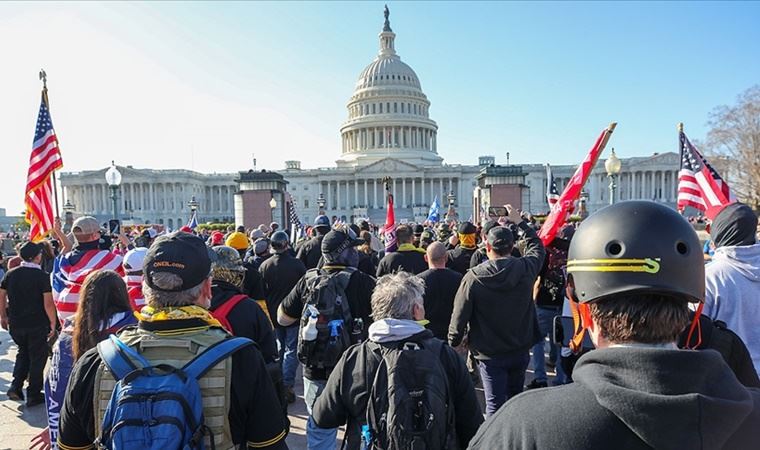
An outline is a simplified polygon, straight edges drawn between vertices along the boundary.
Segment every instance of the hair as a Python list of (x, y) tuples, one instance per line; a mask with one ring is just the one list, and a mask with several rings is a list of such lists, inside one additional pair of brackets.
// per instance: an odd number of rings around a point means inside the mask
[(396, 228), (396, 235), (398, 243), (411, 243), (413, 240), (413, 232), (410, 226), (402, 225)]
[(489, 243), (489, 246), (494, 254), (500, 257), (505, 257), (511, 255), (513, 248), (514, 244), (507, 247), (501, 247), (497, 248), (492, 246)]
[(651, 293), (640, 294), (632, 293), (627, 293), (597, 300), (589, 303), (591, 317), (599, 328), (601, 336), (613, 343), (635, 342), (649, 344), (658, 344), (676, 342), (678, 337), (690, 322), (688, 305), (685, 298)]
[(429, 262), (438, 263), (444, 263), (445, 265), (447, 254), (445, 245), (440, 242), (436, 241), (427, 246), (426, 253)]
[(131, 311), (126, 285), (123, 280), (116, 272), (109, 270), (96, 270), (89, 274), (82, 285), (79, 297), (78, 307), (74, 319), (74, 325), (72, 341), (72, 348), (75, 361), (88, 350), (95, 347), (101, 339), (101, 334), (106, 323), (115, 313)]
[(201, 293), (203, 282), (191, 288), (181, 291), (160, 290), (163, 289), (175, 289), (182, 285), (183, 281), (178, 275), (166, 272), (157, 272), (152, 275), (152, 281), (159, 289), (152, 289), (144, 279), (143, 284), (143, 294), (148, 305), (155, 308), (178, 307), (192, 305), (197, 301)]
[(372, 240), (371, 235), (369, 231), (361, 231), (359, 237), (365, 242), (358, 247), (358, 251), (367, 254), (372, 254), (373, 252), (371, 245)]
[(398, 272), (398, 273), (386, 275), (378, 279), (371, 297), (372, 315), (373, 320), (379, 320), (387, 318), (400, 319), (412, 319), (413, 304), (423, 305), (423, 297), (425, 290), (425, 284), (422, 279), (406, 272)]

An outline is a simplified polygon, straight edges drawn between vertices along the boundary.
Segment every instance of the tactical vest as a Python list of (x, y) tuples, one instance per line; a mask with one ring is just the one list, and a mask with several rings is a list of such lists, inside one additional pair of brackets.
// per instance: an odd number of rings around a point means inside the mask
[[(208, 347), (224, 339), (228, 336), (223, 330), (211, 328), (205, 330), (176, 334), (169, 336), (140, 329), (136, 327), (129, 327), (119, 334), (120, 340), (136, 350), (153, 364), (166, 364), (180, 368)], [(213, 431), (216, 450), (236, 449), (232, 440), (228, 416), (228, 411), (231, 400), (230, 386), (232, 366), (231, 358), (227, 358), (219, 363), (198, 381), (203, 399), (203, 411), (206, 425)], [(100, 437), (102, 422), (116, 381), (105, 364), (101, 362), (95, 378), (95, 392), (93, 397), (95, 417), (95, 436)], [(206, 436), (205, 447), (210, 449), (210, 437)]]

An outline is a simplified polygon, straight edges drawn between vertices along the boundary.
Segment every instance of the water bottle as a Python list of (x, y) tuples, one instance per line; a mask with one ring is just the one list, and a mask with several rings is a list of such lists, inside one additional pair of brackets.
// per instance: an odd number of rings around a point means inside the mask
[(307, 310), (306, 314), (308, 314), (308, 321), (306, 325), (302, 331), (302, 339), (305, 341), (316, 341), (318, 333), (317, 326), (317, 322), (319, 313), (317, 309), (310, 305)]

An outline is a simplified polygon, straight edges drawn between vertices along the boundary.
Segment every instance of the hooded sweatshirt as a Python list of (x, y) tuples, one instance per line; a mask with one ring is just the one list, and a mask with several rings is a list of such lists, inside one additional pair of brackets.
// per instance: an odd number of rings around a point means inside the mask
[(575, 367), (572, 384), (528, 391), (510, 400), (485, 423), (471, 442), (469, 448), (494, 450), (505, 449), (647, 449), (670, 450), (693, 449), (757, 449), (760, 418), (760, 389), (742, 387), (718, 353), (710, 350), (694, 351), (638, 347), (622, 347), (594, 350), (582, 356)]
[(706, 298), (703, 313), (713, 319), (722, 321), (743, 340), (751, 355), (756, 370), (760, 371), (760, 327), (757, 322), (760, 317), (760, 244), (752, 245), (726, 246), (717, 248), (712, 260), (706, 267)]
[[(332, 372), (324, 390), (317, 399), (313, 409), (313, 419), (320, 428), (332, 428), (346, 424), (346, 441), (344, 447), (348, 450), (358, 450), (361, 445), (360, 431), (366, 417), (368, 397), (380, 359), (376, 352), (378, 347), (366, 342), (351, 347), (345, 352)], [(397, 347), (401, 342), (415, 342), (424, 345), (432, 340), (441, 345), (441, 363), (448, 377), (450, 398), (455, 414), (455, 425), (461, 449), (465, 447), (483, 421), (483, 417), (476, 397), (473, 385), (463, 361), (453, 350), (433, 337), (432, 333), (417, 321), (396, 319), (382, 319), (373, 323), (369, 328), (369, 341), (385, 348)]]
[(525, 255), (519, 259), (511, 256), (485, 262), (469, 270), (465, 275), (455, 297), (454, 308), (449, 329), (448, 339), (451, 346), (456, 346), (460, 344), (465, 334), (465, 329), (469, 324), (469, 347), (477, 359), (489, 359), (509, 356), (519, 352), (526, 351), (541, 338), (532, 296), (533, 285), (545, 258), (545, 250), (535, 231), (523, 221), (519, 226), (525, 232), (526, 244)]

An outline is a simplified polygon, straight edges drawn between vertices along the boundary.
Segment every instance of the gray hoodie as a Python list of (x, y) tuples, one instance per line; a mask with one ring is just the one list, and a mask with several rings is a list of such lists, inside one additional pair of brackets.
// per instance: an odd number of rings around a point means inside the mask
[(751, 355), (756, 369), (760, 376), (760, 326), (757, 322), (760, 318), (760, 244), (718, 247), (711, 261), (706, 267), (706, 298), (703, 313), (713, 319), (722, 321), (743, 340)]

